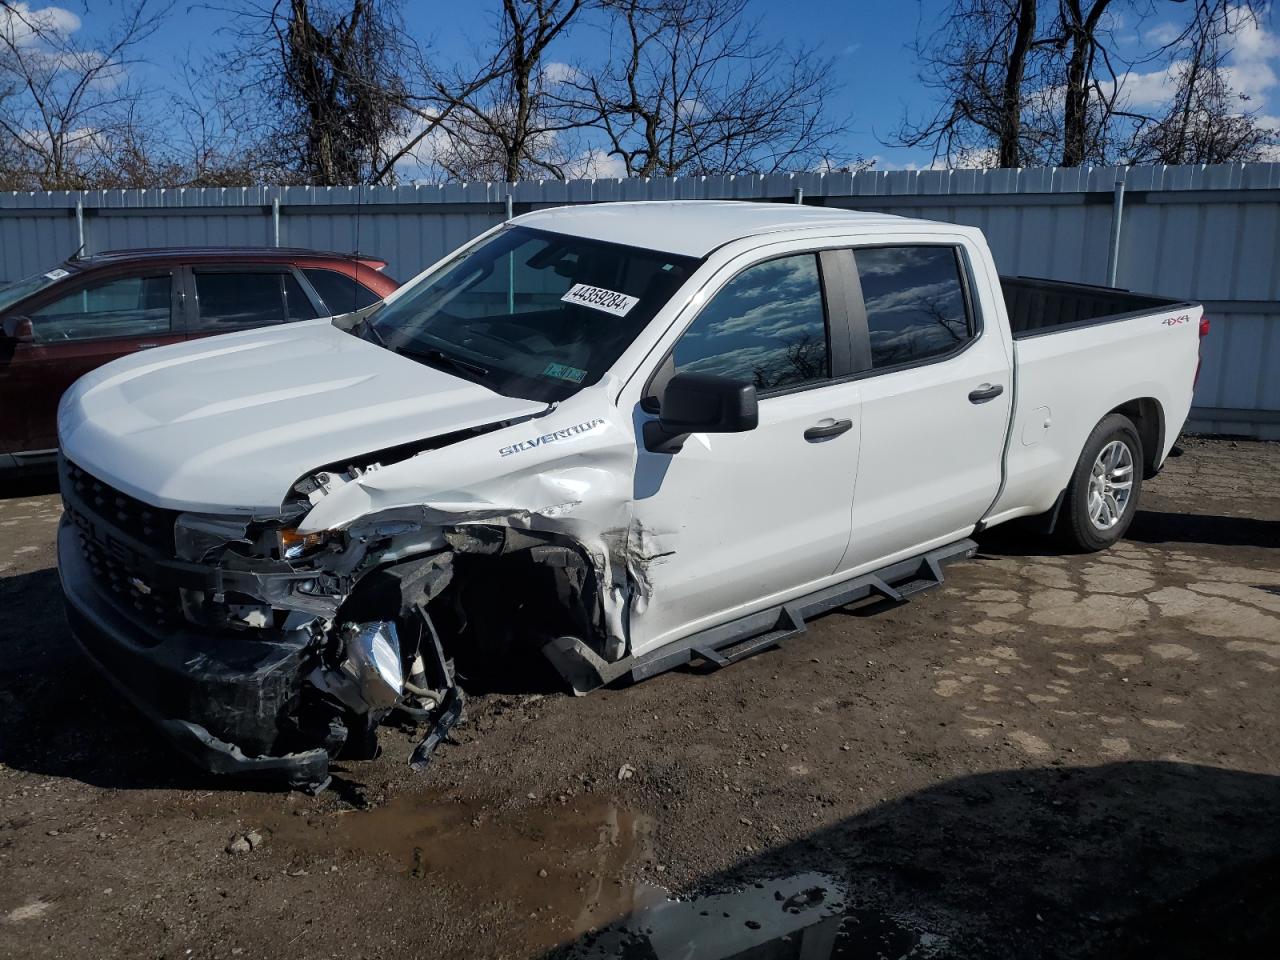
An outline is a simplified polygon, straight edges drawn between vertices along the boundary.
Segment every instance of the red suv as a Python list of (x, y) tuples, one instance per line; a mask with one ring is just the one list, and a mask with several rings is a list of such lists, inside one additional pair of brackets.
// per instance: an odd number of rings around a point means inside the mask
[(399, 286), (382, 272), (386, 262), (363, 257), (281, 248), (177, 248), (112, 252), (68, 261), (58, 268), (0, 288), (0, 469), (51, 460), (56, 454), (56, 408), (63, 391), (81, 375), (113, 359), (140, 350), (219, 333), (345, 313), (378, 302)]

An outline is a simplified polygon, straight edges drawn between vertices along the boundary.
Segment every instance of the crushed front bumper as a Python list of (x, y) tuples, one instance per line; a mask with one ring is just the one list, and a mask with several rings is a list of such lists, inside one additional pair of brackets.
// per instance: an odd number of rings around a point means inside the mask
[(77, 543), (75, 526), (64, 516), (58, 535), (58, 568), (71, 630), (81, 648), (124, 697), (157, 725), (183, 754), (209, 772), (246, 776), (299, 788), (318, 789), (327, 782), (329, 755), (323, 747), (276, 753), (290, 738), (290, 717), (296, 715), (302, 693), (303, 679), (314, 660), (310, 637), (303, 631), (273, 635), (267, 640), (248, 633), (219, 633), (180, 628), (154, 632), (128, 616), (96, 583)]

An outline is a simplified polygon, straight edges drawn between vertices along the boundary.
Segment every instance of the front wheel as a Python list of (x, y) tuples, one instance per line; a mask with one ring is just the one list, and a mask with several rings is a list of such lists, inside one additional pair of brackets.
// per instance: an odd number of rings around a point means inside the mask
[(1142, 481), (1142, 448), (1140, 438), (1132, 421), (1120, 414), (1108, 414), (1094, 429), (1086, 442), (1065, 494), (1062, 534), (1070, 545), (1085, 551), (1098, 551), (1108, 548), (1125, 534), (1136, 512)]

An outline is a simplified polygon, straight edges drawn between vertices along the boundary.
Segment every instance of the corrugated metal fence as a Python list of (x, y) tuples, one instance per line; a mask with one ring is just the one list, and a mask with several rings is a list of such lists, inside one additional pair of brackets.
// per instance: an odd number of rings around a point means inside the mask
[(1193, 427), (1203, 431), (1280, 438), (1280, 163), (1223, 166), (873, 172), (826, 174), (349, 188), (267, 187), (0, 194), (0, 280), (11, 280), (51, 268), (83, 244), (87, 254), (120, 248), (188, 245), (278, 245), (367, 252), (389, 260), (389, 272), (402, 280), (506, 216), (552, 205), (620, 200), (729, 199), (795, 202), (876, 211), (975, 225), (984, 229), (1002, 273), (1106, 284), (1202, 301), (1213, 322), (1196, 400)]

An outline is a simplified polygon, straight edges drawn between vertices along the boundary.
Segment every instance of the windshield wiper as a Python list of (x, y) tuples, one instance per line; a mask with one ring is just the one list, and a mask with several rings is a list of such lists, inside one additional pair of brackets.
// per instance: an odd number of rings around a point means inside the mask
[(488, 368), (464, 359), (457, 357), (435, 348), (416, 349), (405, 347), (399, 347), (394, 351), (401, 355), (438, 367), (443, 366), (478, 377), (486, 377), (490, 374)]

